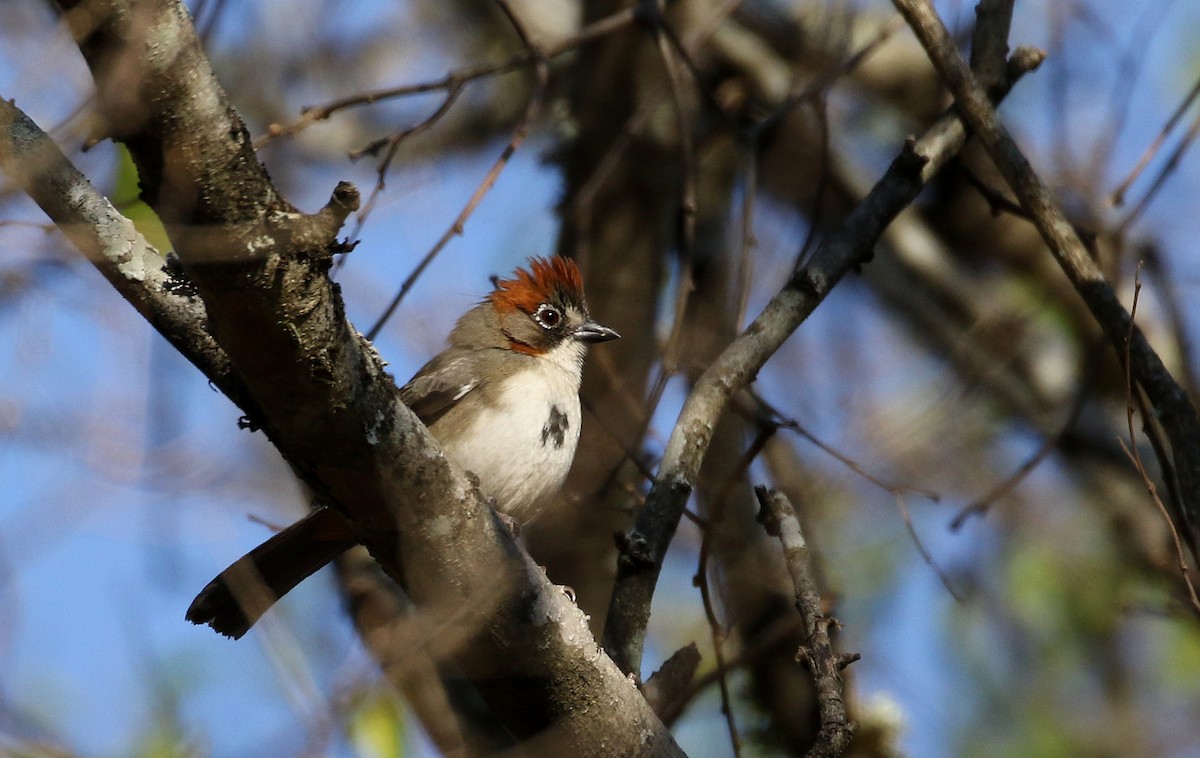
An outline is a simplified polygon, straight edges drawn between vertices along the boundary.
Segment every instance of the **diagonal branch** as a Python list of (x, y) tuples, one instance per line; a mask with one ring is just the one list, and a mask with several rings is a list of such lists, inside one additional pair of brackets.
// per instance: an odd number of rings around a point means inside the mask
[(1200, 522), (1200, 422), (1186, 392), (1176, 381), (1121, 302), (1095, 260), (1091, 256), (1051, 194), (1013, 140), (955, 46), (928, 0), (893, 0), (908, 21), (955, 98), (962, 115), (1028, 213), (1055, 258), (1116, 350), (1124, 351), (1127, 337), (1132, 376), (1143, 388), (1171, 443), (1171, 460), (1160, 460), (1164, 470), (1176, 472), (1186, 523), (1175, 526), (1194, 535)]
[[(617, 576), (606, 622), (603, 647), (627, 674), (639, 675), (652, 597), (666, 552), (680, 520), (710, 442), (716, 422), (734, 395), (753, 380), (759, 370), (849, 270), (870, 261), (876, 241), (893, 218), (912, 202), (931, 177), (963, 146), (966, 133), (957, 113), (947, 113), (918, 140), (910, 140), (866, 198), (827, 237), (803, 269), (796, 271), (747, 329), (727, 347), (698, 380), (683, 407), (666, 446), (657, 478), (633, 527), (621, 540)], [(1016, 51), (1007, 69), (1009, 87), (1022, 75), (1040, 65), (1043, 54), (1025, 49)], [(992, 29), (981, 24), (980, 35), (991, 35)], [(1001, 97), (1008, 88), (998, 87), (994, 95)]]
[(0, 97), (0, 171), (11, 177), (127, 301), (214, 384), (253, 418), (254, 403), (243, 383), (232, 369), (228, 356), (207, 330), (205, 310), (189, 284), (137, 230), (132, 221), (122, 215), (65, 156), (54, 141), (13, 103)]
[[(414, 600), (425, 609), (443, 609), (442, 622), (467, 620), (450, 655), (479, 688), (514, 737), (551, 740), (566, 754), (582, 754), (603, 743), (619, 754), (678, 755), (678, 747), (642, 697), (592, 641), (584, 615), (553, 586), (499, 524), (468, 477), (445, 461), (425, 428), (399, 399), (396, 386), (374, 349), (346, 320), (339, 290), (326, 276), (333, 254), (344, 250), (335, 235), (359, 199), (352, 187), (340, 184), (326, 208), (310, 216), (298, 212), (280, 196), (254, 154), (245, 125), (215, 78), (183, 4), (177, 0), (63, 0), (59, 5), (96, 82), (98, 108), (112, 136), (127, 145), (139, 171), (143, 197), (159, 215), (175, 247), (187, 282), (202, 302), (212, 336), (262, 415), (262, 428), (307, 483), (344, 511), (359, 538), (390, 575), (404, 578)], [(49, 186), (65, 204), (73, 201), (65, 186)], [(29, 145), (16, 141), (12, 150), (20, 165)]]

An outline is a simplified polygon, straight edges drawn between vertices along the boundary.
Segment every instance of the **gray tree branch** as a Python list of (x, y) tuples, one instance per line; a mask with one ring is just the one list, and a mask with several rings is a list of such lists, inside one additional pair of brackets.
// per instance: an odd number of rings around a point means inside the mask
[[(404, 578), (419, 607), (444, 611), (427, 622), (434, 629), (454, 628), (456, 644), (446, 653), (470, 677), (513, 735), (571, 754), (680, 754), (677, 745), (642, 697), (595, 644), (583, 616), (502, 529), (470, 480), (446, 461), (423, 426), (402, 403), (382, 361), (346, 320), (339, 292), (326, 275), (340, 225), (358, 202), (353, 188), (340, 184), (326, 208), (312, 216), (299, 213), (278, 194), (253, 152), (246, 128), (213, 74), (182, 3), (171, 0), (98, 0), (58, 4), (96, 80), (98, 107), (111, 136), (126, 144), (138, 168), (144, 198), (163, 221), (190, 284), (202, 301), (211, 337), (192, 333), (191, 338), (214, 348), (207, 370), (236, 376), (261, 414), (262, 427), (304, 480), (343, 510), (361, 540), (390, 575)], [(117, 267), (118, 287), (136, 302), (153, 299), (125, 269), (145, 263), (149, 250), (134, 240), (135, 259), (120, 251), (96, 255), (114, 229), (96, 215), (82, 219), (91, 231), (67, 233), (101, 266)], [(29, 123), (7, 110), (5, 164), (41, 176), (29, 152)], [(34, 182), (47, 207), (72, 206), (75, 182)], [(166, 310), (150, 308), (166, 329), (188, 330)], [(194, 307), (178, 320), (202, 324)]]
[[(967, 135), (957, 112), (946, 113), (920, 140), (910, 140), (866, 198), (826, 237), (806, 267), (797, 271), (745, 331), (728, 346), (698, 380), (683, 407), (666, 446), (657, 477), (634, 526), (623, 538), (617, 577), (604, 634), (604, 648), (627, 674), (639, 674), (651, 603), (661, 567), (711, 441), (716, 422), (732, 396), (753, 380), (759, 370), (849, 270), (869, 262), (876, 242), (890, 221), (915, 198), (932, 176), (962, 147)], [(1044, 56), (1029, 50), (1017, 50), (1007, 67), (1008, 86), (1039, 65)], [(990, 24), (977, 27), (977, 36), (992, 36), (996, 27)], [(998, 87), (994, 96), (1002, 97), (1008, 87)]]
[(137, 231), (132, 221), (122, 215), (65, 156), (51, 138), (13, 103), (0, 98), (0, 168), (38, 205), (72, 243), (140, 313), (222, 391), (246, 411), (251, 402), (245, 387), (233, 371), (227, 355), (206, 329), (206, 312), (187, 281), (171, 272), (163, 255)]
[(760, 505), (759, 519), (769, 533), (780, 540), (788, 570), (793, 580), (796, 607), (803, 619), (807, 639), (798, 653), (813, 673), (821, 716), (821, 728), (816, 742), (806, 755), (810, 758), (822, 758), (841, 755), (849, 745), (856, 725), (848, 719), (841, 671), (848, 663), (858, 659), (858, 654), (840, 656), (835, 653), (828, 627), (837, 623), (824, 612), (810, 553), (793, 506), (785, 494), (759, 486), (754, 489)]
[(1195, 540), (1200, 519), (1200, 422), (1185, 390), (1175, 380), (1133, 319), (1057, 204), (1050, 191), (1040, 179), (999, 118), (980, 83), (974, 77), (930, 3), (925, 0), (894, 0), (895, 5), (908, 21), (955, 98), (962, 115), (1027, 212), (1058, 263), (1120, 356), (1128, 351), (1133, 377), (1144, 389), (1171, 443), (1171, 459), (1161, 461), (1166, 476), (1174, 475), (1178, 479), (1183, 518), (1175, 527)]

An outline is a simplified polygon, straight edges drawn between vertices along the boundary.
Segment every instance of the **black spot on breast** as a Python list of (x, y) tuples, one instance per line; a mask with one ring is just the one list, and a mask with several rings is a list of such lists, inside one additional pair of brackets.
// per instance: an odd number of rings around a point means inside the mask
[(541, 431), (541, 440), (544, 447), (551, 439), (556, 448), (561, 448), (564, 444), (566, 431), (569, 427), (569, 421), (566, 415), (556, 405), (552, 405), (548, 418)]

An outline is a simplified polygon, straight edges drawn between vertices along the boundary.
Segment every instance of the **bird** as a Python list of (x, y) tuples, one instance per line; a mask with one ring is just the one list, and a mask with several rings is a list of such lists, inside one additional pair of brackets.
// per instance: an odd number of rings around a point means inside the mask
[[(399, 391), (401, 399), (429, 429), (448, 459), (476, 476), (482, 493), (504, 519), (518, 525), (530, 522), (559, 490), (572, 464), (580, 434), (581, 406), (578, 393), (587, 346), (620, 338), (618, 333), (589, 317), (579, 267), (567, 257), (529, 257), (526, 269), (518, 267), (510, 278), (496, 280), (492, 291), (458, 319), (448, 338), (448, 347), (431, 359)], [(349, 521), (336, 509), (324, 505), (265, 541), (214, 578), (197, 596), (186, 613), (186, 619), (234, 639), (241, 638), (275, 601), (356, 543)]]

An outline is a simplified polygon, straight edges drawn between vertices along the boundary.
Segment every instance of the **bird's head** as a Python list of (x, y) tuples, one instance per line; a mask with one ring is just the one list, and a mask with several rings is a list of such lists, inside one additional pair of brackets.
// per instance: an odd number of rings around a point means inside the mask
[(582, 277), (576, 264), (571, 259), (555, 256), (543, 258), (530, 258), (528, 268), (517, 268), (510, 279), (500, 279), (486, 300), (492, 307), (508, 348), (516, 352), (531, 355), (547, 355), (559, 347), (569, 347), (564, 352), (578, 355), (581, 360), (585, 344), (602, 342), (618, 338), (617, 332), (590, 319), (584, 296)]

